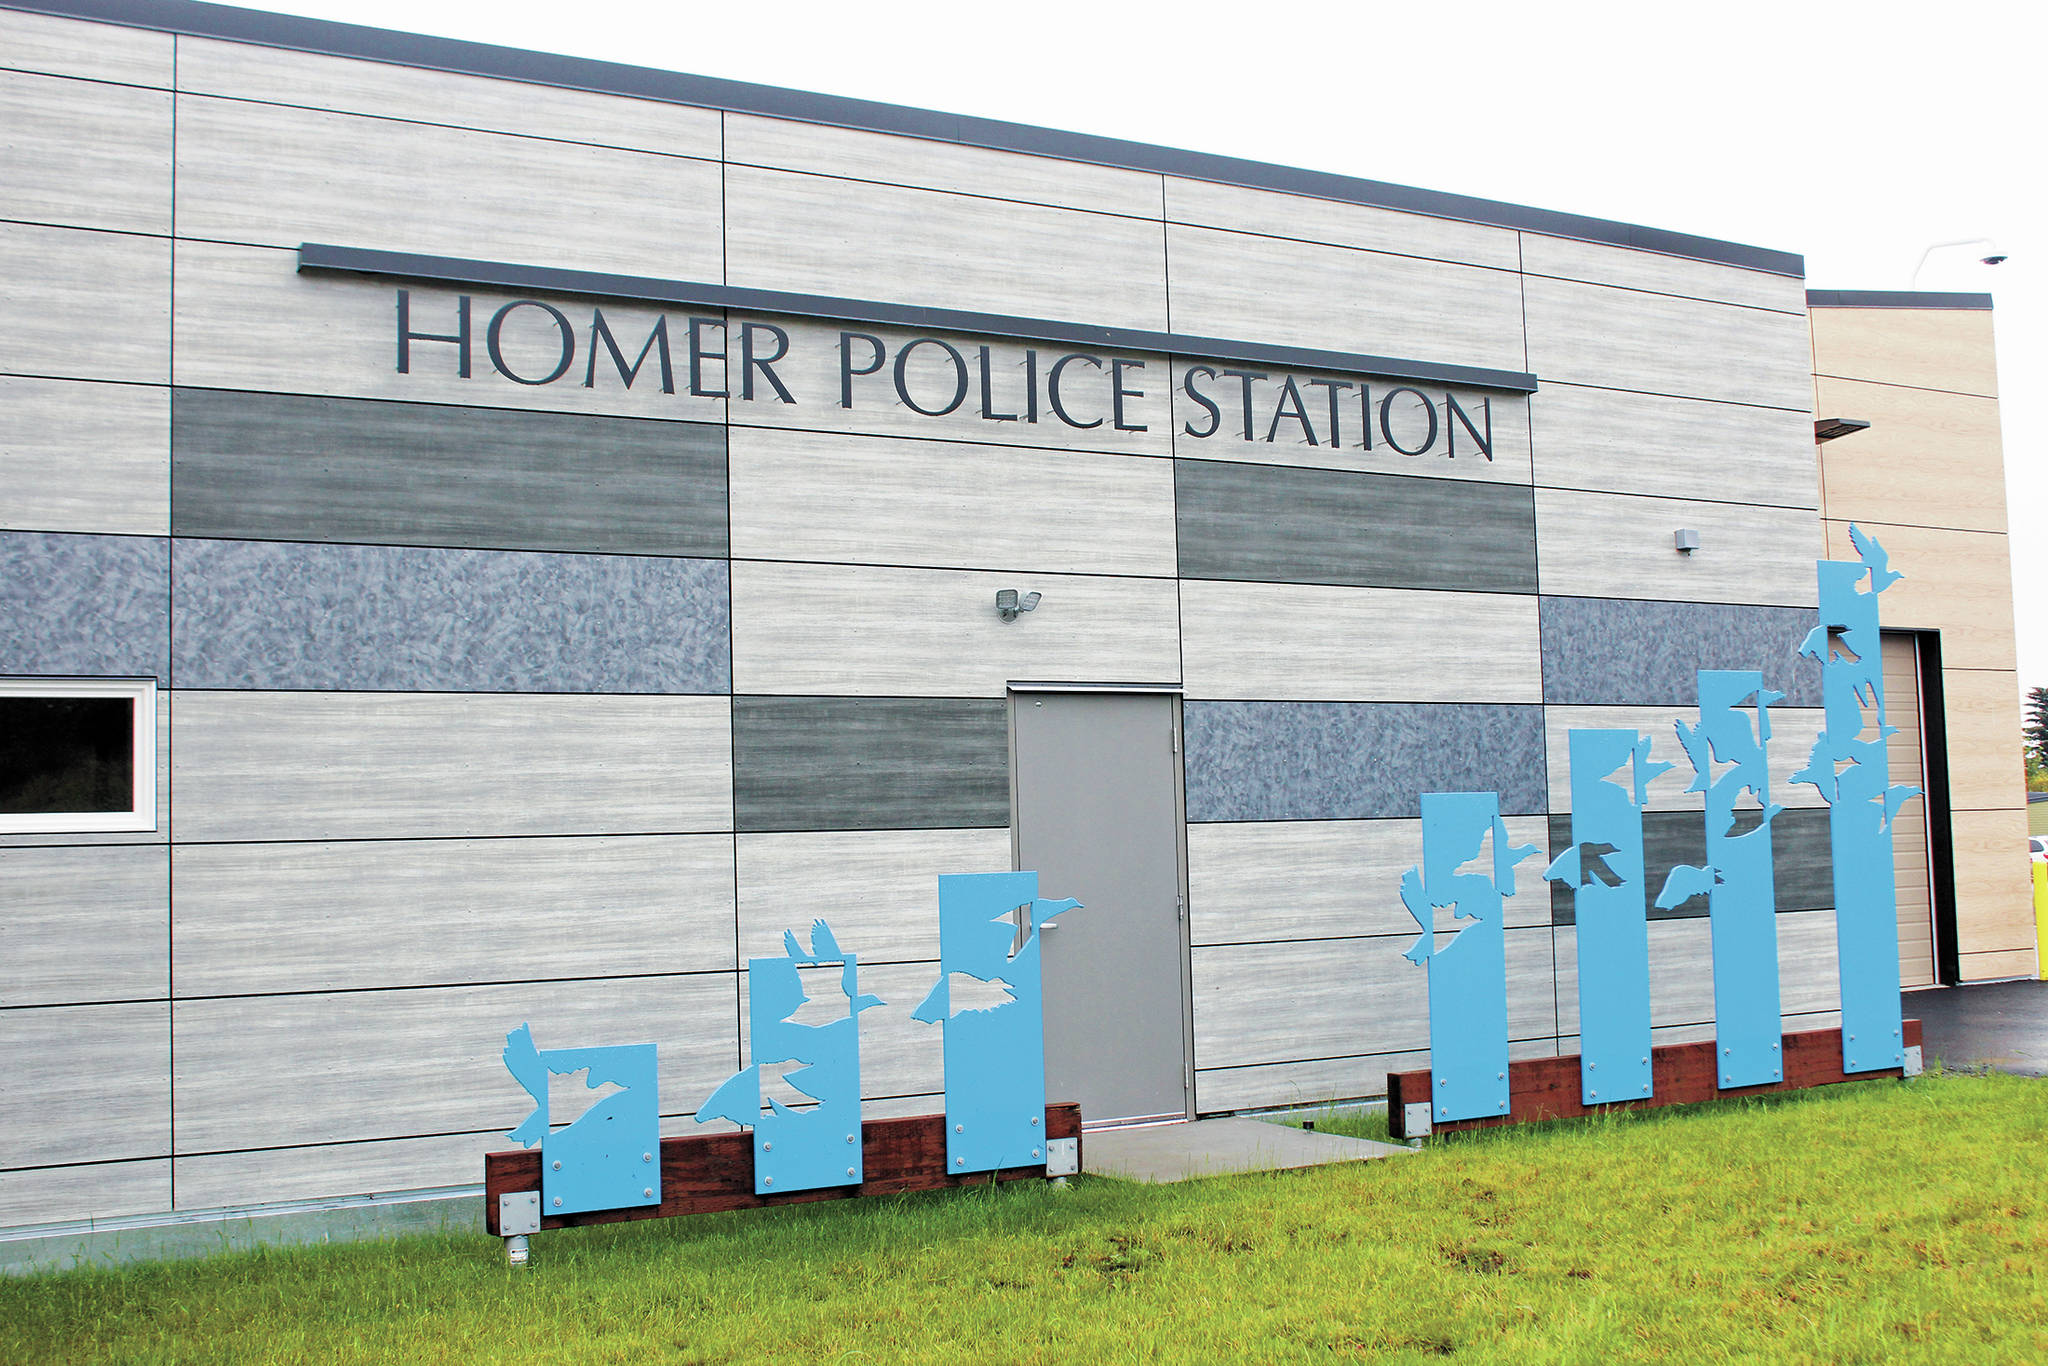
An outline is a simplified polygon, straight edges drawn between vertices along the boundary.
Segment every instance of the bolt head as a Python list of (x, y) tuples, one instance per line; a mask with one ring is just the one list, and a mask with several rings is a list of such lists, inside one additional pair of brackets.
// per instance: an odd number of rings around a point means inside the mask
[(772, 1151), (773, 1147), (772, 1142), (764, 1142), (763, 1147), (763, 1151)]
[(650, 1187), (643, 1189), (643, 1197), (652, 1197), (654, 1193), (653, 1189)]
[(764, 1185), (772, 1186), (774, 1183), (774, 1179), (772, 1176), (764, 1177)]
[(1644, 1057), (1639, 1060), (1644, 1065), (1648, 1065), (1649, 1061), (1648, 1057)]
[(955, 1129), (956, 1133), (964, 1133), (964, 1124), (956, 1124)]
[(850, 1167), (846, 1169), (848, 1177), (856, 1177), (856, 1168)]
[(643, 1161), (644, 1163), (653, 1161), (651, 1153), (643, 1153)]
[(555, 1197), (552, 1202), (554, 1207), (560, 1207), (562, 1204), (562, 1197)]
[(1589, 1093), (1591, 1097), (1597, 1098), (1598, 1092), (1596, 1090)]
[(1597, 1062), (1593, 1063), (1588, 1063), (1589, 1070), (1597, 1070)]
[(1036, 1127), (1040, 1122), (1039, 1116), (1032, 1116), (1029, 1121), (1030, 1125)]
[(1497, 1073), (1497, 1079), (1504, 1080), (1505, 1078), (1505, 1072)]
[(553, 1169), (558, 1171), (562, 1169), (562, 1163), (558, 1160), (553, 1162), (552, 1167)]
[(956, 1158), (956, 1167), (964, 1167), (964, 1157)]
[(856, 1136), (852, 1134), (848, 1134), (846, 1137), (846, 1142), (850, 1144), (854, 1143), (856, 1140)]
[(1032, 1155), (1035, 1159), (1041, 1156), (1040, 1150), (1035, 1147), (1032, 1151)]

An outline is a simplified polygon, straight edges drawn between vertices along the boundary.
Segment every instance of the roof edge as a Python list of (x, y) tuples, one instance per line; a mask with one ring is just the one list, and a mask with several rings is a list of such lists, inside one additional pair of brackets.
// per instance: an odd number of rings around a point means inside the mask
[(1993, 296), (1987, 293), (1907, 291), (1808, 290), (1806, 295), (1809, 308), (1838, 307), (1988, 311), (1993, 310)]
[(273, 47), (888, 133), (1327, 199), (1612, 245), (1797, 278), (1805, 274), (1803, 255), (1579, 215), (1281, 165), (871, 101), (582, 58), (187, 0), (0, 0), (0, 8)]

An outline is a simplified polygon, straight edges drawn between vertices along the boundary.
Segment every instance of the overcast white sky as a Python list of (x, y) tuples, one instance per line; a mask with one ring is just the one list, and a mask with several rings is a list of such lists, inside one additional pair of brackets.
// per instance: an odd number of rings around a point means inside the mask
[(2012, 259), (1987, 269), (1972, 251), (1936, 252), (1919, 287), (1994, 293), (2023, 686), (2048, 684), (2048, 614), (2033, 587), (2048, 580), (2048, 422), (2036, 400), (2048, 354), (2048, 156), (2039, 11), (2019, 4), (1722, 2), (1690, 6), (1473, 0), (1458, 5), (1300, 0), (1263, 4), (779, 0), (775, 3), (597, 0), (567, 6), (507, 0), (277, 0), (260, 8), (832, 93), (1222, 153), (1585, 214), (1803, 253), (1812, 288), (1903, 289), (1929, 242), (1993, 236)]

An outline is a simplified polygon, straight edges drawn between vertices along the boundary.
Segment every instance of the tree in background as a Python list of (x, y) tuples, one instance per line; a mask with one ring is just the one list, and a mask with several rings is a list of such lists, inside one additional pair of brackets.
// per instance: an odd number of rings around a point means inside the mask
[(2048, 791), (2048, 687), (2037, 687), (2028, 690), (2025, 712), (2024, 736), (2028, 789), (2032, 791)]

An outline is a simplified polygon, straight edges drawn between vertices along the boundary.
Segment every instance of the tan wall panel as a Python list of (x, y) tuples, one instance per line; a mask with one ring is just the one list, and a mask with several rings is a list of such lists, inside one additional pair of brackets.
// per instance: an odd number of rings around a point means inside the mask
[(513, 1128), (532, 1110), (532, 1101), (502, 1064), (506, 1033), (527, 1022), (540, 1049), (654, 1042), (659, 1048), (662, 1113), (688, 1114), (736, 1067), (735, 978), (723, 974), (186, 1001), (176, 1003), (176, 1133), (179, 1153)]
[(1164, 265), (1158, 223), (994, 200), (734, 166), (726, 180), (728, 284), (1163, 331), (1166, 324)]
[(716, 160), (719, 155), (719, 112), (694, 107), (504, 80), (201, 38), (181, 37), (177, 48), (180, 91), (495, 131)]
[[(1891, 568), (1905, 575), (1885, 591), (1882, 602), (1883, 625), (1892, 629), (1940, 629), (1944, 669), (2014, 670), (2016, 666), (2011, 562), (2006, 538), (2001, 535), (1897, 525), (1862, 524), (1885, 546)], [(1826, 522), (1829, 558), (1856, 560), (1847, 521)]]
[(738, 835), (736, 842), (740, 963), (753, 956), (780, 956), (784, 931), (795, 931), (807, 945), (812, 920), (826, 918), (841, 946), (868, 963), (936, 960), (938, 953), (938, 874), (1006, 871), (1012, 864), (1010, 831), (1002, 829), (869, 830)]
[(183, 840), (272, 840), (540, 834), (707, 833), (731, 829), (730, 704), (726, 697), (651, 697), (584, 695), (183, 692), (178, 695), (174, 778)]
[(1809, 337), (1802, 320), (1790, 314), (1531, 276), (1525, 283), (1529, 367), (1546, 380), (1809, 411), (1812, 398)]
[(1536, 600), (1533, 596), (1189, 580), (1181, 584), (1183, 652), (1188, 696), (1202, 699), (1537, 702), (1541, 700), (1541, 665)]
[(332, 844), (182, 846), (175, 855), (176, 906), (175, 979), (180, 996), (445, 984), (734, 969), (732, 837), (722, 835), (352, 842)]
[(737, 427), (730, 432), (729, 463), (732, 553), (735, 557), (897, 565), (1173, 576), (1177, 565), (1173, 466), (1165, 460), (1090, 454), (1038, 452), (944, 442), (858, 437)]
[(165, 88), (172, 84), (174, 40), (171, 34), (0, 9), (0, 67)]
[(1555, 487), (1812, 508), (1819, 504), (1819, 479), (1813, 456), (1813, 430), (1807, 413), (1551, 383), (1546, 376), (1544, 386), (1530, 401), (1535, 432), (1534, 482)]
[[(1650, 782), (1647, 811), (1704, 811), (1704, 794), (1687, 791), (1696, 775), (1676, 735), (1675, 722), (1681, 719), (1697, 724), (1698, 708), (1552, 706), (1546, 708), (1546, 748), (1551, 812), (1572, 811), (1569, 734), (1572, 729), (1633, 728), (1652, 737), (1652, 760), (1675, 766)], [(1772, 707), (1770, 749), (1771, 801), (1787, 807), (1818, 807), (1826, 804), (1814, 785), (1790, 782), (1791, 775), (1804, 767), (1824, 723), (1824, 712), (1817, 708)]]
[(170, 1147), (170, 1007), (164, 1002), (26, 1008), (0, 1011), (0, 1058), (6, 1059), (8, 1086), (0, 1095), (0, 1153), (9, 1167), (101, 1161), (166, 1155)]
[(1521, 234), (1522, 268), (1532, 275), (1547, 276), (1742, 305), (1802, 315), (1806, 314), (1805, 279), (1624, 247), (1525, 233)]
[(166, 92), (36, 75), (0, 72), (0, 163), (7, 171), (0, 179), (0, 218), (148, 233), (170, 231), (171, 96)]
[(186, 95), (179, 99), (177, 138), (178, 231), (183, 236), (290, 247), (309, 241), (508, 261), (522, 264), (716, 282), (722, 274), (719, 170), (709, 162), (418, 124)]
[(171, 1161), (160, 1158), (134, 1161), (0, 1171), (0, 1227), (28, 1224), (103, 1218), (168, 1210), (171, 1204)]
[[(1414, 820), (1199, 823), (1187, 827), (1190, 933), (1197, 946), (1416, 933), (1416, 924), (1399, 897), (1401, 875), (1421, 860), (1421, 822)], [(1525, 877), (1503, 905), (1508, 927), (1548, 926), (1551, 914), (1548, 893)], [(1514, 844), (1547, 844), (1547, 821), (1538, 816), (1505, 818)]]
[(1165, 179), (1166, 216), (1176, 223), (1486, 266), (1511, 271), (1519, 269), (1519, 253), (1514, 230), (1313, 197), (1170, 176)]
[(1997, 395), (1992, 311), (1988, 310), (1839, 308), (1821, 307), (1810, 312), (1815, 374), (1987, 396)]
[(1958, 810), (2023, 807), (2026, 803), (2021, 710), (2017, 675), (2003, 671), (1944, 669), (1942, 679), (1950, 772), (1950, 802)]
[(0, 378), (0, 529), (147, 535), (166, 535), (169, 521), (169, 402), (166, 388), (44, 379)]
[(161, 998), (168, 994), (169, 866), (164, 845), (0, 849), (0, 885), (5, 887), (6, 954), (0, 956), (0, 1007)]
[(734, 113), (725, 116), (725, 157), (732, 163), (1158, 220), (1161, 213), (1160, 177), (1147, 173), (932, 140)]
[[(671, 311), (669, 324), (678, 393), (662, 394), (653, 358), (628, 391), (606, 357), (601, 359), (594, 388), (584, 387), (593, 301), (555, 297), (578, 335), (571, 373), (543, 387), (517, 384), (495, 371), (485, 339), (494, 312), (518, 296), (472, 292), (472, 375), (459, 378), (456, 347), (449, 343), (414, 342), (409, 373), (396, 372), (396, 296), (402, 286), (410, 291), (413, 331), (454, 334), (459, 291), (347, 276), (300, 275), (295, 251), (180, 241), (177, 247), (177, 380), (183, 385), (716, 422), (724, 412), (724, 401), (688, 394), (686, 310)], [(534, 378), (547, 372), (561, 353), (558, 329), (536, 309), (519, 309), (502, 330), (507, 363)], [(657, 311), (602, 303), (608, 326), (631, 362), (654, 328)], [(704, 388), (723, 388), (722, 366), (711, 366)]]
[[(1799, 606), (1811, 606), (1818, 600), (1814, 564), (1825, 548), (1818, 517), (1804, 509), (1683, 501), (1539, 488), (1536, 492), (1538, 555), (1542, 589), (1547, 594)], [(1673, 532), (1682, 527), (1701, 532), (1701, 548), (1688, 554), (1674, 550)]]
[(0, 298), (0, 373), (161, 383), (168, 379), (170, 343), (170, 242), (160, 238), (35, 225), (0, 223), (0, 278), (8, 283)]
[(1174, 329), (1180, 332), (1493, 368), (1524, 370), (1519, 278), (1509, 272), (1274, 238), (1175, 225), (1168, 228)]
[[(872, 568), (739, 561), (732, 564), (734, 691), (753, 694), (981, 697), (1002, 696), (1010, 680), (1177, 682), (1179, 668), (1175, 591), (1172, 581), (1056, 575)], [(1045, 594), (1035, 612), (1005, 624), (994, 611), (995, 593), (1003, 587)]]
[(1816, 406), (1823, 417), (1851, 417), (1872, 422), (1870, 429), (1819, 445), (1828, 515), (1832, 518), (1946, 527), (2004, 533), (2008, 527), (1997, 399), (1826, 378), (1816, 379)]
[(1951, 812), (1959, 952), (1966, 954), (2031, 949), (2035, 942), (2035, 924), (2031, 892), (2031, 870), (2027, 847), (2027, 815), (2024, 809)]
[(2036, 949), (2024, 949), (1962, 954), (1960, 963), (1961, 979), (1965, 982), (1995, 980), (2016, 977), (2034, 978), (2038, 974)]

